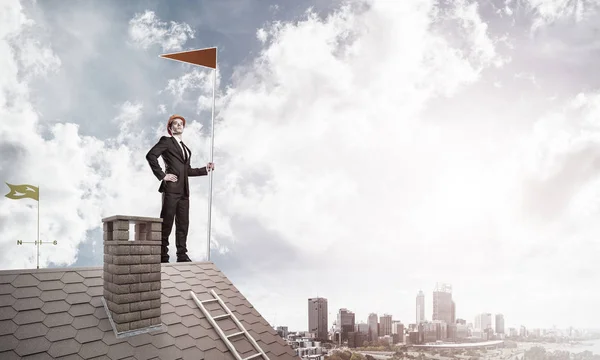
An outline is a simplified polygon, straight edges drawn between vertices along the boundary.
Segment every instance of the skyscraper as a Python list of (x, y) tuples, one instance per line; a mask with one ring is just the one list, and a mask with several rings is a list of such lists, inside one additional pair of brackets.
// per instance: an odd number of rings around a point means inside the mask
[(343, 308), (339, 310), (337, 321), (338, 329), (340, 330), (341, 338), (341, 342), (348, 341), (348, 333), (354, 332), (355, 324), (355, 314), (347, 309)]
[(495, 330), (496, 334), (504, 334), (504, 318), (502, 314), (496, 314), (495, 317)]
[(384, 314), (384, 315), (380, 317), (380, 327), (381, 331), (380, 332), (380, 336), (392, 335), (392, 316), (387, 314)]
[(328, 310), (327, 299), (318, 297), (319, 298), (308, 298), (308, 331), (315, 334), (315, 337), (317, 340), (324, 341), (328, 339)]
[(369, 341), (376, 341), (378, 338), (378, 321), (377, 314), (375, 313), (371, 313), (368, 318), (369, 336)]
[(424, 314), (425, 308), (425, 302), (424, 297), (425, 299), (424, 293), (420, 290), (416, 298), (416, 323), (417, 325), (424, 322), (425, 320), (425, 312)]
[(443, 321), (447, 324), (451, 324), (454, 323), (453, 314), (453, 310), (452, 289), (451, 285), (442, 283), (437, 283), (433, 293), (433, 309), (432, 320), (436, 320)]
[(475, 320), (475, 324), (474, 328), (478, 330), (482, 330), (490, 329), (492, 325), (492, 321), (491, 314), (489, 313), (481, 313), (476, 316)]

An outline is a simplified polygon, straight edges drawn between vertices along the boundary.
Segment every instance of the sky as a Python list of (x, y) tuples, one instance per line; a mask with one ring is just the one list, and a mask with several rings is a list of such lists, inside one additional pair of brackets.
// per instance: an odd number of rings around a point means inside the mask
[[(10, 183), (40, 186), (40, 239), (59, 243), (41, 246), (40, 267), (100, 266), (102, 262), (102, 218), (118, 214), (160, 217), (160, 187), (144, 156), (166, 131), (166, 120), (175, 112), (188, 119), (183, 138), (192, 151), (192, 167), (202, 167), (209, 161), (212, 94), (212, 71), (160, 58), (163, 53), (218, 46), (214, 157), (211, 259), (272, 325), (307, 331), (307, 298), (327, 297), (330, 326), (341, 307), (355, 312), (357, 321), (366, 321), (369, 313), (389, 314), (407, 324), (415, 322), (415, 298), (419, 290), (426, 292), (426, 318), (432, 319), (432, 292), (437, 281), (452, 284), (457, 317), (472, 322), (478, 312), (503, 313), (507, 326), (598, 328), (600, 321), (597, 261), (600, 250), (600, 73), (596, 70), (600, 59), (600, 0), (421, 0), (275, 1), (237, 0), (215, 2), (115, 1), (3, 0), (0, 15), (0, 180)], [(16, 246), (16, 239), (31, 241), (37, 237), (37, 204), (33, 199), (15, 200), (0, 199), (0, 269), (35, 268), (35, 246)], [(206, 259), (209, 178), (191, 178), (189, 256), (198, 262)]]

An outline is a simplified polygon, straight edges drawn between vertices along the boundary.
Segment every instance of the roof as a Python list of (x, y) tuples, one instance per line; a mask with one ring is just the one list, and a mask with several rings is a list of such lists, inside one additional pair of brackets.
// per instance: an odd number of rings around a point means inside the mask
[[(161, 304), (163, 331), (148, 333), (122, 338), (116, 338), (102, 303), (103, 287), (103, 267), (26, 270), (0, 270), (0, 359), (157, 359), (166, 360), (173, 359), (218, 360), (235, 358), (191, 297), (190, 290), (201, 300), (211, 299), (210, 288), (214, 289), (267, 355), (272, 359), (298, 359), (294, 351), (275, 331), (250, 303), (212, 262), (162, 264)], [(242, 357), (250, 356), (257, 352), (245, 337), (239, 336), (231, 340)], [(240, 331), (230, 319), (217, 321), (226, 335)], [(209, 303), (204, 306), (215, 316), (224, 313), (217, 303)]]

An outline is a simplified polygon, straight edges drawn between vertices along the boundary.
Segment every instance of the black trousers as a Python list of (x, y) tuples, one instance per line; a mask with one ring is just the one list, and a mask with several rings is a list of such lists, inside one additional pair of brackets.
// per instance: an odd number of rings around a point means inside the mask
[(187, 239), (189, 224), (189, 196), (182, 194), (176, 194), (164, 192), (162, 195), (162, 207), (160, 216), (163, 220), (162, 225), (162, 239), (161, 261), (168, 261), (169, 257), (168, 253), (169, 237), (171, 233), (174, 220), (176, 229), (175, 233), (176, 239), (177, 259), (185, 257), (187, 252)]

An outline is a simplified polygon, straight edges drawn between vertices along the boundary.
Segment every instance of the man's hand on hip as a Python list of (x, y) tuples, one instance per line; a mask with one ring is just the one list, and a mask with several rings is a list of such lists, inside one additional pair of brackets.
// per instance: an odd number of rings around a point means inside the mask
[(176, 182), (177, 180), (177, 176), (173, 174), (167, 174), (164, 178), (163, 180), (166, 181)]
[(211, 171), (215, 169), (214, 163), (209, 162), (206, 166), (207, 171)]

